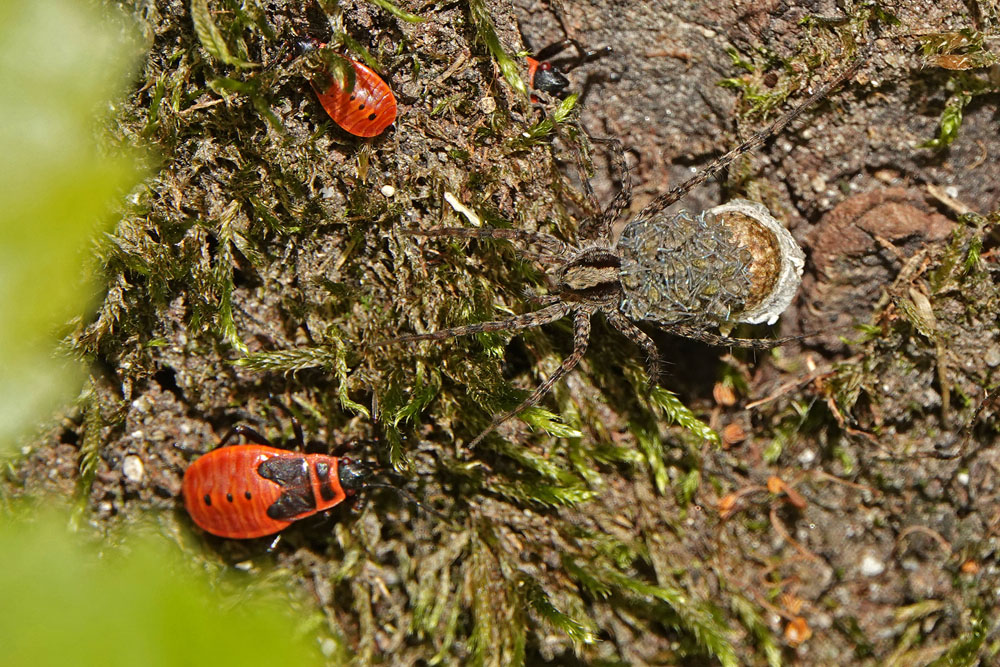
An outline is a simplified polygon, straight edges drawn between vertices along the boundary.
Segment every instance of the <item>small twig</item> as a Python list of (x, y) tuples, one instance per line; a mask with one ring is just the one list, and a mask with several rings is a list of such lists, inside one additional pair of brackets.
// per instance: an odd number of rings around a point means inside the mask
[(913, 525), (904, 529), (897, 538), (894, 545), (893, 552), (897, 552), (903, 540), (911, 534), (916, 533), (922, 533), (930, 537), (941, 546), (947, 557), (951, 557), (953, 550), (951, 544), (938, 532), (926, 526), (918, 525)]

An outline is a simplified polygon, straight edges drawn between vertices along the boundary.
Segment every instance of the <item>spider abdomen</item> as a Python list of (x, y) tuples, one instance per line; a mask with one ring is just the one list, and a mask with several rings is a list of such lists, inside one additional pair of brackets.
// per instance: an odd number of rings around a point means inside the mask
[(620, 279), (623, 295), (619, 308), (629, 319), (650, 321), (663, 325), (683, 324), (698, 327), (717, 325), (724, 327), (736, 323), (773, 323), (794, 297), (801, 279), (804, 255), (790, 234), (759, 204), (743, 200), (735, 200), (693, 216), (683, 211), (670, 215), (639, 216), (625, 227), (616, 247), (621, 258)]

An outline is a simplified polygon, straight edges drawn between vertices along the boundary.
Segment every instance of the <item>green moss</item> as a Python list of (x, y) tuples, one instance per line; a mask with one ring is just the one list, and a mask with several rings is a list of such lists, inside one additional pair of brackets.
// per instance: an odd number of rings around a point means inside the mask
[[(394, 130), (370, 141), (349, 137), (328, 120), (315, 98), (303, 64), (284, 61), (282, 48), (307, 22), (300, 5), (198, 1), (189, 15), (157, 4), (151, 52), (137, 83), (107, 130), (116, 143), (149, 143), (159, 152), (159, 173), (124, 204), (118, 228), (98, 242), (95, 261), (107, 286), (102, 302), (69, 337), (74, 353), (95, 363), (93, 385), (80, 406), (81, 479), (88, 509), (106, 501), (126, 521), (161, 507), (166, 532), (190, 525), (177, 504), (149, 492), (127, 497), (113, 461), (141, 441), (164, 488), (179, 485), (181, 461), (172, 444), (210, 446), (211, 435), (243, 419), (279, 436), (289, 430), (271, 408), (275, 396), (330, 448), (357, 439), (355, 456), (391, 469), (420, 500), (450, 516), (446, 524), (378, 490), (358, 513), (334, 510), (333, 522), (298, 522), (270, 557), (257, 546), (178, 537), (193, 563), (218, 570), (223, 562), (250, 562), (249, 582), (290, 572), (315, 602), (300, 632), (323, 639), (331, 663), (403, 659), (434, 664), (486, 664), (498, 653), (513, 661), (625, 662), (630, 637), (641, 638), (643, 654), (669, 663), (688, 658), (735, 665), (737, 655), (779, 663), (778, 639), (739, 573), (707, 565), (707, 552), (740, 551), (725, 531), (748, 531), (756, 544), (775, 537), (766, 510), (727, 525), (710, 508), (742, 478), (768, 468), (748, 455), (786, 466), (806, 439), (846, 473), (878, 473), (836, 422), (877, 435), (888, 428), (875, 409), (888, 401), (880, 383), (926, 370), (939, 359), (933, 340), (890, 299), (852, 345), (864, 359), (835, 369), (818, 391), (792, 386), (753, 413), (751, 441), (738, 457), (722, 449), (715, 429), (742, 409), (689, 401), (717, 381), (744, 399), (752, 384), (746, 356), (735, 352), (698, 379), (671, 377), (671, 390), (647, 384), (639, 354), (596, 318), (592, 349), (570, 380), (472, 451), (464, 447), (498, 412), (516, 406), (571, 350), (571, 324), (412, 345), (376, 346), (395, 335), (489, 320), (534, 308), (523, 292), (546, 289), (543, 267), (518, 259), (507, 242), (416, 239), (398, 228), (474, 224), (443, 201), (449, 192), (485, 225), (543, 230), (574, 242), (589, 204), (561, 166), (581, 161), (583, 173), (593, 173), (591, 148), (577, 122), (573, 96), (543, 116), (528, 108), (512, 46), (486, 3), (432, 7), (435, 20), (417, 24), (384, 5), (324, 3), (333, 33), (328, 44), (382, 64), (404, 102)], [(740, 120), (757, 126), (833, 62), (831, 52), (854, 49), (846, 30), (835, 36), (822, 26), (787, 61), (765, 51), (735, 56), (748, 76), (734, 82), (745, 94)], [(986, 221), (970, 223), (930, 265), (927, 297), (940, 321), (954, 304), (968, 317), (997, 311), (983, 256), (990, 246)], [(982, 369), (950, 379), (962, 416), (974, 409)], [(870, 640), (840, 616), (841, 631), (861, 655), (872, 652)], [(900, 425), (932, 420), (934, 411), (916, 407), (891, 417)], [(130, 404), (150, 395), (157, 408), (142, 414)], [(762, 85), (767, 69), (780, 74), (774, 89)], [(509, 87), (491, 78), (496, 61)], [(496, 104), (488, 113), (480, 107), (485, 94)]]

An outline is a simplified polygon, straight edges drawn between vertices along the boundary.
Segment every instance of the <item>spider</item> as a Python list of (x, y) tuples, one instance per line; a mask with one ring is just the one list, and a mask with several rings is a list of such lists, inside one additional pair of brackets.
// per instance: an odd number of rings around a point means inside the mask
[[(772, 219), (770, 239), (755, 216), (769, 216), (763, 206), (738, 200), (692, 217), (682, 210), (671, 216), (664, 211), (691, 190), (719, 172), (737, 157), (758, 147), (856, 73), (865, 58), (861, 57), (797, 106), (681, 184), (654, 199), (626, 225), (616, 243), (612, 237), (612, 225), (631, 202), (632, 186), (621, 142), (616, 139), (591, 139), (609, 144), (615, 168), (622, 174), (622, 187), (591, 227), (590, 238), (574, 246), (546, 233), (514, 229), (451, 228), (404, 229), (399, 232), (411, 236), (504, 239), (513, 242), (517, 251), (548, 266), (552, 293), (534, 298), (542, 308), (518, 316), (379, 341), (376, 346), (412, 341), (437, 340), (485, 332), (516, 331), (548, 324), (572, 314), (574, 339), (572, 354), (517, 407), (494, 417), (490, 425), (468, 444), (471, 449), (509, 418), (538, 403), (560, 379), (576, 367), (588, 347), (593, 313), (602, 312), (609, 324), (646, 352), (646, 369), (653, 384), (660, 377), (660, 360), (654, 340), (634, 323), (644, 320), (667, 332), (709, 344), (765, 350), (796, 340), (799, 336), (771, 339), (734, 338), (709, 332), (711, 325), (726, 331), (736, 322), (774, 322), (796, 294), (804, 256), (787, 231)], [(778, 266), (781, 254), (799, 254), (791, 269)], [(585, 193), (599, 211), (590, 183), (584, 178)], [(796, 274), (790, 282), (774, 274), (791, 271)], [(536, 246), (540, 252), (527, 251), (528, 244)]]

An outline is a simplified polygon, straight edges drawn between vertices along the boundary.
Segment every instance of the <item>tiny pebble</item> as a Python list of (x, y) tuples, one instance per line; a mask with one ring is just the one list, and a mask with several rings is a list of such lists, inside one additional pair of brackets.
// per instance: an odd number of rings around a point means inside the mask
[(722, 436), (723, 442), (729, 445), (735, 444), (741, 442), (746, 439), (746, 433), (740, 425), (736, 423), (730, 423), (725, 426), (722, 431)]
[(884, 563), (873, 555), (869, 553), (865, 555), (861, 563), (860, 569), (863, 576), (872, 577), (878, 576), (885, 571), (885, 567)]
[(496, 109), (496, 100), (492, 97), (483, 97), (479, 103), (479, 107), (482, 112), (486, 114), (493, 113)]
[(320, 641), (320, 649), (324, 656), (328, 658), (333, 656), (337, 650), (338, 646), (331, 638), (325, 638)]
[(389, 185), (385, 185), (381, 187), (381, 192), (385, 197), (390, 198), (394, 196), (395, 190), (393, 186)]
[(143, 479), (144, 473), (144, 468), (143, 463), (140, 457), (134, 454), (125, 456), (122, 466), (122, 471), (125, 477), (130, 481), (138, 483)]

